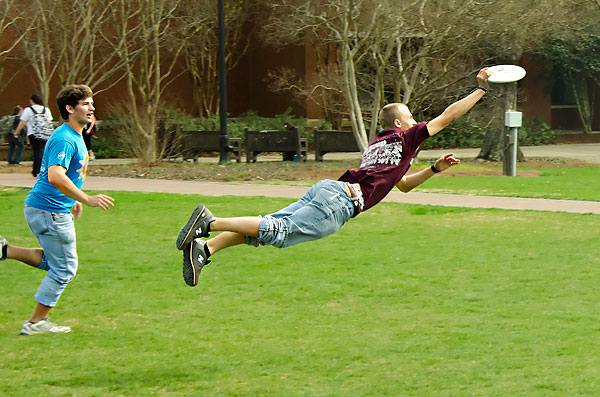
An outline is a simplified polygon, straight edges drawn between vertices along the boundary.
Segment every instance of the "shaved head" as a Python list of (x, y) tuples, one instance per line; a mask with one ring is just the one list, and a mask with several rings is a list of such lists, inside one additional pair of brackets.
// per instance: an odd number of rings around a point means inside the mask
[(391, 129), (396, 128), (395, 120), (405, 120), (406, 116), (411, 114), (408, 108), (405, 104), (399, 103), (391, 103), (384, 106), (380, 111), (379, 119), (383, 129)]

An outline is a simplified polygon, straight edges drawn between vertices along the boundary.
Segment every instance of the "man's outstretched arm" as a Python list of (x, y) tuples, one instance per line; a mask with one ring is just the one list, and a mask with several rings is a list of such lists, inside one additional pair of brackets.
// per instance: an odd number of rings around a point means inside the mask
[[(396, 185), (400, 191), (407, 193), (437, 173), (430, 167), (429, 167), (410, 175), (405, 175), (397, 185)], [(452, 153), (443, 156), (436, 160), (433, 166), (439, 172), (446, 170), (452, 166), (460, 163), (460, 160), (455, 158)]]
[(477, 76), (478, 87), (483, 89), (477, 89), (466, 97), (452, 104), (445, 109), (443, 113), (428, 123), (427, 126), (430, 136), (434, 135), (443, 129), (453, 121), (467, 113), (485, 94), (489, 87), (488, 78), (492, 74), (487, 68), (483, 68), (479, 72)]

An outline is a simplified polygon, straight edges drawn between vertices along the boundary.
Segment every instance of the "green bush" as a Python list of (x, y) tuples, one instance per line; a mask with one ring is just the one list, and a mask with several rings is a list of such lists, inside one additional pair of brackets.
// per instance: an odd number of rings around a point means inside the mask
[(550, 126), (538, 118), (531, 120), (525, 120), (522, 127), (518, 131), (518, 144), (522, 146), (533, 146), (553, 143), (559, 131), (552, 130)]
[[(480, 126), (468, 118), (456, 120), (444, 129), (443, 133), (437, 134), (433, 137), (427, 140), (423, 146), (424, 149), (459, 148), (478, 148), (482, 147), (487, 130)], [(522, 146), (534, 146), (554, 143), (553, 142), (558, 132), (551, 129), (549, 125), (537, 118), (532, 120), (524, 120), (523, 126), (518, 129), (518, 143)]]
[(122, 145), (120, 141), (117, 137), (109, 136), (93, 136), (93, 150), (96, 158), (100, 159), (103, 158), (114, 158), (123, 157), (125, 154), (123, 150)]
[[(176, 108), (165, 106), (160, 110), (158, 120), (159, 140), (167, 139), (171, 148), (169, 153), (177, 153), (180, 143), (178, 131), (193, 130), (220, 130), (220, 119), (218, 115), (206, 118), (193, 117)], [(312, 146), (313, 137), (312, 130), (306, 128), (307, 120), (303, 118), (298, 118), (292, 115), (292, 109), (288, 108), (284, 113), (273, 117), (261, 117), (254, 111), (250, 111), (237, 117), (228, 117), (228, 135), (233, 138), (242, 138), (242, 146), (245, 134), (243, 129), (256, 130), (284, 130), (286, 122), (299, 129), (301, 137), (307, 138)], [(125, 150), (126, 146), (122, 141), (121, 131), (127, 123), (113, 114), (112, 118), (102, 119), (100, 129), (103, 133), (94, 140), (95, 153), (97, 158), (120, 157), (132, 155)], [(318, 127), (324, 129), (331, 129), (331, 125), (324, 121)]]
[(427, 140), (423, 146), (423, 149), (458, 148), (466, 148), (481, 147), (483, 143), (486, 133), (486, 129), (476, 124), (468, 118), (462, 118), (455, 121), (445, 128), (443, 132), (435, 135), (431, 138)]
[[(237, 117), (232, 117), (228, 118), (228, 135), (231, 137), (244, 139), (244, 129), (255, 130), (283, 130), (286, 123), (298, 128), (300, 132), (301, 137), (309, 139), (309, 145), (312, 145), (313, 135), (311, 130), (306, 128), (307, 120), (304, 118), (297, 118), (291, 114), (292, 109), (288, 108), (284, 113), (273, 117), (264, 117), (259, 115), (254, 111), (249, 111)], [(178, 120), (183, 130), (220, 130), (220, 120), (219, 116), (215, 116), (208, 118), (196, 118), (183, 114), (178, 114)], [(320, 128), (330, 129), (331, 125), (324, 122)]]

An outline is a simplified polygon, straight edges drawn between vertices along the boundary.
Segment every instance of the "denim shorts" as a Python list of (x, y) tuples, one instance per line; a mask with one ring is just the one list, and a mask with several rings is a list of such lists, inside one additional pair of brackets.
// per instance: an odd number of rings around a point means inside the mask
[(76, 273), (78, 264), (76, 245), (76, 237), (73, 216), (70, 212), (64, 213), (50, 212), (26, 205), (24, 209), (25, 218), (30, 229), (37, 239), (44, 252), (39, 268), (48, 272), (42, 281), (37, 292), (34, 297), (36, 301), (45, 306), (54, 307), (68, 283), (72, 280)]
[(301, 199), (274, 213), (264, 216), (261, 220), (259, 227), (258, 237), (246, 236), (246, 243), (253, 246), (264, 245), (272, 245), (279, 248), (291, 246), (298, 243), (319, 239), (338, 231), (354, 214), (354, 198), (349, 197), (344, 189), (345, 182), (330, 180), (324, 180), (314, 184)]

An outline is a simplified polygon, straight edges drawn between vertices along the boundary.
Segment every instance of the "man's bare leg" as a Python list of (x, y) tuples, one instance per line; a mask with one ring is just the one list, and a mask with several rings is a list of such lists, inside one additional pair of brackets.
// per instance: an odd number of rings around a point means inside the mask
[(230, 247), (236, 245), (244, 244), (246, 240), (246, 235), (241, 233), (231, 232), (223, 232), (215, 237), (211, 239), (206, 241), (209, 250), (211, 255), (225, 248)]
[(210, 224), (210, 231), (225, 231), (238, 233), (247, 236), (257, 237), (259, 226), (261, 219), (260, 217), (235, 217), (231, 218), (217, 218), (212, 222)]
[[(39, 248), (26, 248), (6, 244), (6, 259), (13, 259), (33, 267), (38, 267), (40, 264), (44, 254), (43, 249)], [(52, 307), (46, 306), (36, 302), (36, 306), (32, 315), (29, 321), (32, 323), (36, 323), (48, 317), (48, 315)]]
[(38, 267), (42, 259), (43, 255), (43, 249), (39, 248), (26, 248), (9, 245), (7, 247), (7, 259), (12, 259), (17, 260), (26, 264), (33, 267)]
[(39, 303), (37, 303), (33, 313), (30, 319), (30, 322), (35, 323), (36, 323), (48, 317), (48, 315), (52, 307), (46, 306)]

